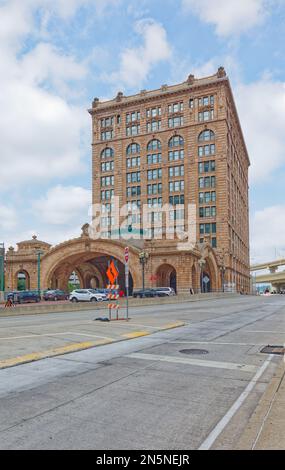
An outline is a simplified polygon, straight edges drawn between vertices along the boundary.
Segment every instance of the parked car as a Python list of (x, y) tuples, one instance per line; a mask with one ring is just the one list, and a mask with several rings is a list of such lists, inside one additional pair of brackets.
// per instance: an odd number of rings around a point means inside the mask
[(53, 301), (64, 300), (68, 300), (70, 295), (61, 290), (57, 289), (55, 290), (48, 290), (44, 292), (43, 299), (46, 301)]
[(100, 294), (95, 291), (97, 290), (89, 289), (79, 289), (75, 290), (70, 293), (69, 300), (74, 303), (83, 301), (88, 302), (98, 302), (102, 301), (107, 300), (107, 296), (104, 294)]
[(13, 300), (14, 303), (18, 303), (20, 304), (27, 303), (31, 303), (33, 302), (37, 303), (41, 301), (41, 298), (38, 292), (32, 291), (19, 291), (15, 292), (12, 292), (8, 294), (7, 298)]
[(159, 287), (154, 289), (157, 296), (161, 297), (168, 296), (172, 296), (176, 295), (176, 294), (173, 288), (169, 287)]
[(140, 290), (134, 290), (133, 293), (133, 297), (135, 298), (139, 297), (140, 298), (148, 298), (157, 296), (154, 289), (142, 289)]

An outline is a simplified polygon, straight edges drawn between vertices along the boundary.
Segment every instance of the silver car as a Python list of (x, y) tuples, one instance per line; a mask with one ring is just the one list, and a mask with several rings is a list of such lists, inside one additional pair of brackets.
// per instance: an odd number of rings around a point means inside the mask
[(69, 299), (70, 301), (75, 303), (80, 302), (99, 302), (107, 300), (107, 296), (105, 294), (97, 293), (95, 290), (91, 289), (76, 289), (70, 293)]

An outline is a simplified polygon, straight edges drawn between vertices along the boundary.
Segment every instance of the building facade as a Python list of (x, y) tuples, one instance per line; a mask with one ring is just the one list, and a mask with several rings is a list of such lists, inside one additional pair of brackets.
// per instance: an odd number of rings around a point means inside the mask
[[(166, 248), (170, 241), (165, 239), (171, 230), (166, 230), (160, 208), (168, 204), (172, 205), (169, 218), (175, 221), (174, 226), (189, 233), (190, 225), (196, 223), (196, 244), (210, 244), (219, 260), (224, 285), (247, 291), (250, 287), (249, 256), (248, 171), (250, 163), (229, 80), (222, 66), (214, 76), (196, 80), (191, 74), (186, 82), (173, 86), (163, 85), (159, 90), (149, 91), (142, 90), (139, 94), (126, 97), (120, 92), (115, 99), (105, 102), (94, 99), (92, 107), (89, 111), (92, 117), (93, 143), (93, 205), (103, 204), (106, 208), (101, 229), (104, 236), (111, 238), (114, 219), (108, 212), (112, 209), (112, 198), (118, 196), (120, 206), (126, 206), (130, 212), (128, 224), (143, 232), (145, 241), (152, 240), (157, 249)], [(150, 221), (161, 221), (161, 225), (145, 226), (141, 209), (146, 206), (151, 208)]]
[[(117, 261), (120, 285), (124, 287), (124, 250), (127, 245), (130, 249), (130, 288), (165, 286), (171, 286), (178, 292), (224, 290), (250, 291), (248, 201), (248, 170), (250, 163), (231, 89), (225, 70), (221, 67), (215, 75), (198, 80), (191, 74), (184, 83), (172, 86), (163, 85), (159, 90), (141, 92), (132, 96), (124, 96), (120, 91), (114, 100), (100, 102), (96, 97), (89, 112), (92, 117), (92, 189), (93, 219), (92, 226), (84, 225), (80, 237), (53, 247), (36, 239), (19, 243), (17, 251), (10, 247), (6, 255), (6, 289), (17, 289), (18, 280), (25, 277), (27, 287), (37, 289), (40, 250), (41, 288), (49, 287), (66, 289), (70, 275), (75, 270), (82, 287), (107, 285), (106, 271), (111, 258)], [(94, 221), (100, 220), (99, 230), (94, 228)], [(97, 208), (101, 215), (97, 219)]]

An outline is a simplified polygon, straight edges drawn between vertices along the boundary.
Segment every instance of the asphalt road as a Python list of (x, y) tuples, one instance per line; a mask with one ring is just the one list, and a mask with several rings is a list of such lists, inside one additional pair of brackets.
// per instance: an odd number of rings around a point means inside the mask
[[(186, 326), (168, 331), (161, 331), (148, 336), (106, 345), (79, 352), (0, 370), (0, 449), (189, 449), (206, 448), (229, 449), (234, 447), (282, 358), (259, 353), (266, 344), (283, 345), (285, 336), (285, 298), (279, 296), (253, 298), (240, 296), (236, 298), (170, 305), (136, 308), (130, 313), (137, 324), (144, 325), (156, 317), (165, 322), (183, 321)], [(82, 312), (8, 318), (0, 318), (0, 344), (5, 343), (5, 354), (12, 355), (21, 336), (30, 336), (34, 346), (39, 346), (39, 335), (45, 334), (52, 341), (55, 334), (70, 332), (92, 334), (89, 329), (95, 312)], [(206, 354), (189, 354), (189, 349), (204, 349)]]

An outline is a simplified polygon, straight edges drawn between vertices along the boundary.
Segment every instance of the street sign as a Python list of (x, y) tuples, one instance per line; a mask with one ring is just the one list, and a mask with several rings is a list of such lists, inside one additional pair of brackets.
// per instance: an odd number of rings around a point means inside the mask
[(203, 282), (206, 284), (207, 284), (211, 281), (210, 280), (208, 276), (204, 276), (203, 278)]
[(119, 273), (113, 261), (112, 260), (108, 268), (106, 273), (109, 280), (111, 284), (114, 284), (119, 274)]
[(129, 248), (127, 247), (125, 247), (125, 263), (128, 264), (129, 260)]

